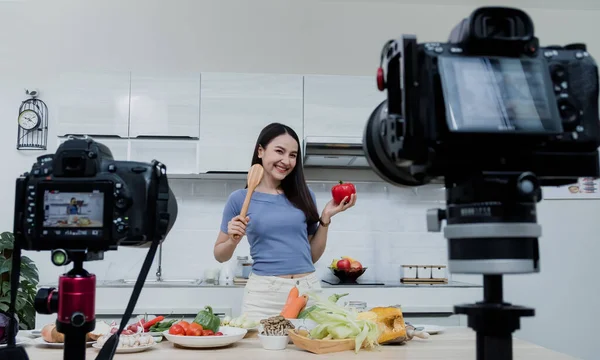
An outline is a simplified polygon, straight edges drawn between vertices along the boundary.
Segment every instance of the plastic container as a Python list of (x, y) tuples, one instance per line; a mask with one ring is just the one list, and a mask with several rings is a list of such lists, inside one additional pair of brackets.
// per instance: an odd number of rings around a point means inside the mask
[(288, 345), (289, 340), (289, 336), (277, 336), (263, 335), (259, 333), (258, 337), (260, 341), (263, 348), (267, 350), (284, 350)]
[(367, 310), (367, 303), (363, 301), (347, 301), (346, 303), (345, 301), (345, 306), (353, 308), (357, 310), (358, 312), (362, 312)]

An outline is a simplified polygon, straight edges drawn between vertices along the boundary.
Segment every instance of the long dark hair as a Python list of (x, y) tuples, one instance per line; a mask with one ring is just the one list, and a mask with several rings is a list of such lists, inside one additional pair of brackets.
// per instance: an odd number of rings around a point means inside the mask
[(257, 164), (262, 164), (262, 160), (258, 155), (259, 146), (265, 149), (272, 140), (277, 137), (284, 134), (288, 134), (294, 138), (298, 145), (298, 151), (295, 168), (282, 180), (281, 185), (283, 191), (288, 200), (299, 209), (303, 211), (306, 217), (309, 226), (319, 221), (319, 214), (315, 203), (312, 198), (305, 180), (303, 171), (301, 146), (298, 135), (293, 129), (286, 125), (279, 123), (272, 123), (263, 128), (257, 139), (252, 160), (252, 165)]

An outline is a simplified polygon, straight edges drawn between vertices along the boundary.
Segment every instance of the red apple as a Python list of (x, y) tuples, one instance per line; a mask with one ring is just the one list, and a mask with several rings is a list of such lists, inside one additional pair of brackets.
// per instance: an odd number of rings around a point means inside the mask
[(352, 261), (350, 265), (351, 270), (362, 270), (362, 264), (358, 261)]
[(351, 262), (347, 259), (342, 259), (337, 262), (337, 269), (340, 270), (345, 271), (350, 269), (351, 267)]

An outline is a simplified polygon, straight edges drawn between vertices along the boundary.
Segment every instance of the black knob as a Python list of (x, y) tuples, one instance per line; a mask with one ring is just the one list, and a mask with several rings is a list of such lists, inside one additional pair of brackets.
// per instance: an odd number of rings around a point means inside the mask
[(34, 308), (38, 313), (43, 314), (52, 314), (58, 312), (58, 293), (55, 288), (40, 288), (38, 291), (34, 300)]
[(549, 68), (552, 80), (555, 84), (559, 84), (567, 80), (566, 71), (566, 70), (563, 65), (555, 63), (549, 66)]
[(567, 99), (560, 99), (558, 102), (559, 111), (565, 131), (573, 131), (579, 123), (579, 111), (573, 103)]
[(122, 209), (126, 207), (127, 207), (127, 200), (120, 196), (116, 202), (116, 207), (120, 208), (118, 209)]
[(570, 50), (576, 50), (587, 51), (587, 47), (585, 43), (571, 43), (573, 44), (569, 44), (565, 45), (565, 49)]
[(517, 189), (520, 196), (527, 198), (531, 198), (537, 195), (540, 188), (539, 181), (535, 175), (531, 173), (525, 173), (521, 174), (517, 180)]
[(85, 323), (85, 316), (83, 313), (79, 312), (76, 312), (72, 314), (71, 319), (71, 324), (76, 327), (80, 327), (84, 325)]

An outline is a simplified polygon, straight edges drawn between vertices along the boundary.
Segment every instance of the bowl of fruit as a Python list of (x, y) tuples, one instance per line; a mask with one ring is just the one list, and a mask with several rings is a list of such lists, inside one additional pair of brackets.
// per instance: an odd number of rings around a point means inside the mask
[(340, 283), (356, 283), (358, 278), (367, 270), (367, 267), (363, 267), (361, 263), (357, 260), (344, 255), (341, 259), (334, 259), (330, 265), (329, 268), (338, 279), (339, 279)]

